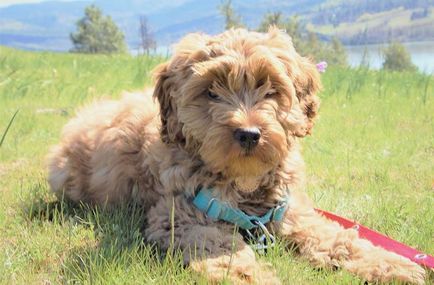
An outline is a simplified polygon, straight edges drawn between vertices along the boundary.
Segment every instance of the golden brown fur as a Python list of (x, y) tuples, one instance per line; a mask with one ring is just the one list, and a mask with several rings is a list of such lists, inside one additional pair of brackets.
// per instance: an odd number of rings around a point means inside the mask
[[(51, 153), (49, 172), (49, 183), (56, 194), (72, 200), (98, 204), (113, 204), (135, 198), (148, 207), (145, 235), (147, 241), (156, 243), (164, 250), (170, 247), (173, 225), (175, 246), (183, 250), (185, 262), (214, 282), (226, 277), (235, 283), (255, 283), (274, 284), (279, 282), (273, 270), (256, 261), (254, 253), (238, 233), (234, 234), (234, 225), (211, 220), (193, 206), (191, 199), (200, 187), (213, 187), (222, 200), (250, 214), (262, 215), (282, 197), (290, 193), (290, 205), (282, 223), (268, 225), (281, 238), (297, 244), (301, 255), (317, 267), (342, 267), (369, 281), (389, 281), (394, 279), (422, 284), (424, 279), (424, 270), (407, 259), (374, 246), (370, 242), (358, 238), (356, 230), (347, 230), (315, 213), (309, 199), (300, 191), (304, 186), (304, 165), (301, 155), (298, 140), (311, 132), (319, 104), (316, 94), (320, 88), (320, 78), (314, 64), (296, 53), (288, 36), (274, 28), (263, 35), (238, 29), (215, 36), (192, 34), (184, 38), (177, 46), (172, 59), (156, 68), (153, 94), (159, 105), (151, 101), (150, 91), (142, 94), (127, 94), (119, 101), (99, 102), (83, 110), (64, 129), (62, 141)], [(243, 149), (234, 138), (234, 129), (254, 127), (260, 129), (261, 137), (255, 149)], [(171, 225), (171, 212), (175, 220)]]

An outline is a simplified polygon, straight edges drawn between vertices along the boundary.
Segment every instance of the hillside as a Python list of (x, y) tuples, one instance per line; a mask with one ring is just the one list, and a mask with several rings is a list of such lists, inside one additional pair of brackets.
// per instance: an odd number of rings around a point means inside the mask
[(320, 6), (318, 10), (309, 16), (308, 30), (327, 36), (336, 36), (346, 44), (363, 44), (382, 43), (392, 41), (424, 41), (434, 39), (434, 1), (430, 0), (426, 1), (397, 0), (385, 1), (369, 0), (365, 1), (348, 0), (350, 1), (330, 1)]
[[(84, 7), (92, 3), (102, 8), (105, 13), (110, 14), (125, 33), (130, 49), (138, 48), (138, 39), (139, 15), (146, 15), (159, 45), (168, 45), (177, 40), (186, 33), (198, 31), (215, 34), (222, 31), (224, 26), (223, 18), (218, 11), (221, 0), (202, 1), (198, 0), (166, 0), (156, 1), (146, 0), (142, 1), (130, 0), (121, 1), (109, 0), (91, 0), (62, 2), (52, 1), (30, 4), (14, 5), (0, 9), (0, 44), (19, 48), (64, 51), (71, 47), (69, 33), (74, 30), (76, 21), (82, 16)], [(326, 39), (336, 34), (345, 44), (379, 43), (394, 39), (406, 41), (434, 40), (434, 0), (417, 1), (403, 0), (379, 1), (370, 0), (366, 1), (321, 0), (282, 1), (268, 0), (233, 0), (234, 8), (242, 17), (244, 23), (251, 28), (257, 28), (264, 13), (279, 11), (288, 16), (298, 14), (307, 29), (320, 34), (321, 38)]]
[[(139, 15), (146, 15), (159, 45), (167, 45), (177, 40), (185, 33), (199, 31), (214, 34), (223, 31), (224, 21), (218, 10), (221, 0), (204, 1), (198, 0), (179, 0), (173, 1), (165, 0), (156, 2), (151, 0), (139, 1), (131, 0), (119, 1), (109, 0), (111, 1), (98, 0), (93, 2), (111, 16), (122, 29), (126, 35), (127, 41), (131, 49), (138, 47), (138, 41)], [(0, 44), (21, 48), (32, 49), (66, 50), (70, 48), (69, 33), (73, 31), (75, 23), (82, 15), (84, 7), (90, 4), (90, 1), (50, 2), (16, 5), (0, 9)], [(263, 11), (274, 10), (282, 11), (286, 14), (297, 13), (302, 14), (324, 0), (303, 0), (296, 3), (282, 3), (278, 1), (262, 0), (256, 1), (254, 6), (250, 0), (236, 0), (234, 4), (235, 9), (241, 13), (248, 26), (253, 27), (258, 25)]]

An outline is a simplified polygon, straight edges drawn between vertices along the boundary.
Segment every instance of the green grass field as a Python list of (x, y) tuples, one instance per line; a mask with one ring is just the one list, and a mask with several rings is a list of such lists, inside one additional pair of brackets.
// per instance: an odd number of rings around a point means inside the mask
[[(117, 97), (121, 90), (135, 90), (149, 83), (150, 69), (163, 59), (22, 52), (0, 47), (0, 140), (15, 112), (19, 110), (9, 129), (0, 148), (0, 280), (2, 284), (180, 284), (205, 283), (204, 279), (183, 268), (178, 255), (162, 259), (155, 249), (143, 243), (141, 233), (144, 218), (138, 206), (129, 206), (113, 211), (72, 206), (65, 203), (59, 203), (49, 191), (46, 181), (45, 156), (50, 146), (58, 142), (61, 128), (74, 113), (78, 106), (102, 97)], [(304, 154), (307, 164), (309, 183), (307, 191), (319, 207), (359, 221), (368, 226), (430, 254), (434, 254), (434, 96), (434, 83), (431, 76), (414, 73), (402, 73), (332, 68), (323, 75), (322, 109), (313, 135), (304, 141)], [(280, 245), (259, 259), (273, 264), (284, 284), (359, 284), (364, 282), (343, 271), (315, 270), (294, 253), (284, 252)], [(434, 281), (432, 274), (427, 283)]]

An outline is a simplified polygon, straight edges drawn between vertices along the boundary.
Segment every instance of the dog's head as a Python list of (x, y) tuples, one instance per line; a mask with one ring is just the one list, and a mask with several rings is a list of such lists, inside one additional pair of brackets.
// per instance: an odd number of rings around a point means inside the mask
[(161, 137), (164, 142), (171, 144), (178, 144), (191, 153), (200, 157), (211, 171), (233, 178), (261, 177), (280, 164), (288, 153), (296, 137), (303, 137), (311, 132), (319, 104), (316, 94), (320, 87), (319, 75), (314, 64), (297, 54), (288, 35), (272, 27), (269, 32), (264, 34), (247, 31), (243, 29), (231, 30), (216, 36), (193, 34), (186, 36), (177, 46), (171, 59), (157, 68), (155, 74), (156, 85), (154, 95), (160, 103), (162, 124)]

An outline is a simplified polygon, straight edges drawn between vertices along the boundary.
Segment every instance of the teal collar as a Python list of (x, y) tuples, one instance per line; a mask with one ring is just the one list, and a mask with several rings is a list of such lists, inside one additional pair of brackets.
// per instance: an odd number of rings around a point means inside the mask
[(212, 195), (212, 189), (201, 189), (192, 202), (198, 209), (209, 217), (215, 220), (222, 220), (236, 225), (242, 229), (249, 230), (256, 228), (261, 224), (264, 225), (270, 222), (281, 222), (288, 204), (288, 196), (262, 216), (260, 217), (252, 215), (248, 215), (239, 209), (231, 207), (230, 205), (218, 199)]

